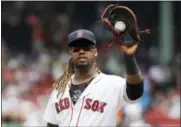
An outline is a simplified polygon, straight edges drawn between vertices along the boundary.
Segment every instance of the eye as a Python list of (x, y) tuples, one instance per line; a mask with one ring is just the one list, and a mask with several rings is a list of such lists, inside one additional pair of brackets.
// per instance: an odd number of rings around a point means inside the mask
[(79, 52), (81, 49), (85, 51), (90, 51), (96, 47), (94, 46), (88, 46), (84, 47), (73, 47), (71, 48), (72, 52)]
[(73, 47), (70, 49), (74, 52), (79, 52), (80, 50), (80, 48), (78, 47)]

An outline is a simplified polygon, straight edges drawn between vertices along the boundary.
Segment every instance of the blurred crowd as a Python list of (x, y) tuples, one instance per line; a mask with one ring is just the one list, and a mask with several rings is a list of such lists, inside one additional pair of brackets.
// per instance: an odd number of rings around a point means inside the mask
[[(104, 28), (104, 26), (99, 23), (100, 18), (99, 18), (104, 9), (110, 2), (42, 2), (31, 2), (19, 1), (17, 2), (2, 2), (2, 34), (1, 38), (2, 62), (2, 125), (4, 127), (42, 126), (47, 124), (42, 120), (52, 87), (52, 84), (63, 72), (68, 63), (69, 59), (67, 51), (67, 36), (70, 31), (81, 28), (90, 29), (95, 33), (97, 39), (99, 54), (97, 61), (99, 68), (105, 73), (118, 75), (125, 77), (124, 61), (122, 55), (118, 49), (109, 46), (112, 38), (111, 33)], [(137, 15), (140, 28), (152, 28), (153, 34), (149, 35), (141, 35), (142, 39), (138, 50), (136, 56), (140, 68), (144, 77), (144, 94), (138, 103), (126, 105), (119, 115), (121, 125), (138, 126), (155, 126), (159, 127), (168, 125), (177, 127), (180, 126), (180, 87), (181, 83), (180, 66), (180, 48), (178, 48), (180, 40), (175, 39), (175, 43), (173, 59), (167, 64), (161, 65), (159, 59), (159, 47), (157, 27), (158, 19), (159, 2), (144, 2), (140, 5), (142, 9), (137, 6), (135, 2), (123, 2), (121, 3), (133, 9)]]

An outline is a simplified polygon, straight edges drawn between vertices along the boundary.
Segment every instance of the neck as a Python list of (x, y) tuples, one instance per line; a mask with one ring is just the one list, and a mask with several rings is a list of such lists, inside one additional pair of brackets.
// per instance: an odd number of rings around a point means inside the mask
[(74, 70), (75, 77), (74, 75), (74, 80), (79, 81), (83, 81), (87, 79), (91, 78), (97, 73), (96, 70), (96, 66), (94, 65), (91, 66), (82, 68), (76, 68), (75, 66), (75, 72)]

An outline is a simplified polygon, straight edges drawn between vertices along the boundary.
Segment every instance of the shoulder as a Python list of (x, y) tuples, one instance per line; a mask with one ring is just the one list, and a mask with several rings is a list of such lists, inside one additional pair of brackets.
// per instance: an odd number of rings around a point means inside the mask
[(56, 100), (58, 92), (56, 89), (52, 89), (52, 92), (50, 93), (49, 100), (53, 100), (51, 101)]
[(107, 74), (101, 74), (103, 75), (102, 82), (100, 83), (101, 85), (100, 84), (101, 89), (103, 86), (105, 91), (105, 89), (109, 90), (110, 93), (112, 91), (114, 94), (119, 93), (123, 91), (126, 84), (126, 79), (120, 76)]
[(118, 81), (125, 82), (126, 80), (126, 79), (120, 76), (108, 74), (103, 73), (104, 79), (105, 80), (110, 80), (116, 82), (114, 81)]
[(103, 80), (106, 82), (108, 82), (116, 85), (117, 83), (119, 85), (126, 84), (126, 79), (120, 76), (108, 74), (104, 74), (103, 72)]

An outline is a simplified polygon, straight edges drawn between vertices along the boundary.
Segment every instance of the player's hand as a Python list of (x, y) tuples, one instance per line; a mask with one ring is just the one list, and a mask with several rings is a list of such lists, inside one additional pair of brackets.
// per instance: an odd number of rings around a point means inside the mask
[(116, 47), (122, 52), (128, 55), (132, 55), (135, 54), (136, 51), (138, 47), (140, 41), (139, 41), (129, 40), (133, 42), (129, 42), (132, 44), (127, 45), (129, 44), (125, 44), (127, 43), (125, 39), (124, 38), (122, 39), (118, 36), (119, 37), (114, 37), (116, 38), (115, 43), (116, 41)]
[[(137, 24), (137, 20), (135, 15), (132, 10), (127, 7), (123, 6), (113, 5), (111, 4), (106, 8), (101, 17), (101, 20), (104, 25), (108, 28), (108, 30), (112, 32), (114, 39), (114, 41), (116, 45), (116, 47), (120, 49), (120, 51), (128, 55), (133, 55), (136, 51), (140, 41), (140, 37), (138, 31)], [(126, 27), (124, 31), (121, 31), (117, 29), (114, 27), (117, 21), (122, 21), (125, 23)], [(106, 16), (107, 14), (107, 18)]]

